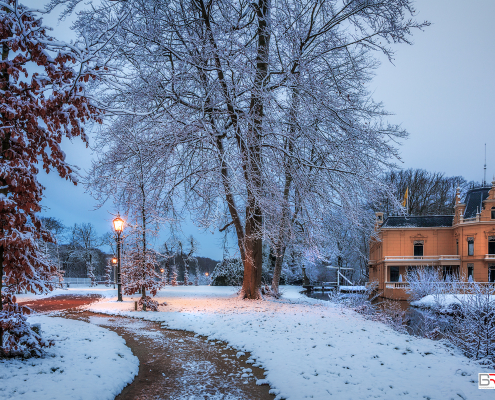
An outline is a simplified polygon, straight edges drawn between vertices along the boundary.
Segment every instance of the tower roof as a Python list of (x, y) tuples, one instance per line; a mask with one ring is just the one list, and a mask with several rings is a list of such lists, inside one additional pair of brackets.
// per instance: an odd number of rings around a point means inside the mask
[(476, 188), (470, 189), (466, 195), (465, 202), (466, 206), (464, 214), (464, 219), (476, 217), (476, 213), (481, 211), (483, 207), (483, 201), (489, 196), (490, 187), (480, 187)]

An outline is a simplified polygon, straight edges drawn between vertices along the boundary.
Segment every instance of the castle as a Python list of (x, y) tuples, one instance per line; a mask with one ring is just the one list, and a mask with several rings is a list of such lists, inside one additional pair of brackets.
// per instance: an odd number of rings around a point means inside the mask
[(376, 226), (378, 239), (373, 239), (370, 245), (369, 272), (370, 281), (377, 281), (384, 298), (400, 300), (407, 300), (407, 273), (412, 269), (420, 267), (434, 267), (443, 278), (452, 273), (469, 281), (482, 282), (495, 282), (495, 179), (491, 186), (469, 189), (464, 202), (461, 202), (459, 188), (457, 192), (453, 215), (417, 216), (390, 216), (384, 220), (383, 213), (376, 213)]

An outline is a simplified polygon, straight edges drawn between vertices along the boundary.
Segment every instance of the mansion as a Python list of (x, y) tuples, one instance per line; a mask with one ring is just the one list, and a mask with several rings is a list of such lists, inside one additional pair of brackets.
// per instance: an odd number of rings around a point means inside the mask
[(402, 300), (407, 299), (408, 295), (404, 289), (407, 285), (407, 272), (412, 268), (431, 266), (437, 268), (439, 273), (445, 277), (451, 273), (478, 282), (495, 282), (495, 179), (490, 187), (474, 188), (468, 191), (464, 202), (461, 201), (458, 188), (453, 215), (423, 216), (390, 216), (384, 220), (383, 213), (376, 213), (377, 218), (376, 227), (379, 240), (372, 240), (370, 246), (369, 277), (370, 281), (377, 281), (384, 298)]

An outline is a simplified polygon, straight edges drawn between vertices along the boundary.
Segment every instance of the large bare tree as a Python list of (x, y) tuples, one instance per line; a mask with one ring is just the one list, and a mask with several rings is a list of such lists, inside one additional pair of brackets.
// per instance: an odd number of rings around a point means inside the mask
[[(411, 0), (256, 0), (182, 0), (166, 1), (124, 0), (103, 2), (90, 10), (81, 12), (75, 26), (90, 46), (97, 48), (108, 69), (107, 77), (94, 99), (118, 125), (131, 114), (145, 125), (148, 146), (159, 169), (145, 171), (168, 185), (166, 197), (172, 201), (176, 210), (183, 208), (194, 213), (199, 224), (205, 226), (215, 225), (221, 230), (233, 228), (244, 267), (242, 297), (253, 299), (260, 298), (262, 251), (263, 237), (272, 241), (279, 256), (283, 258), (283, 244), (295, 233), (311, 238), (323, 223), (322, 211), (332, 207), (348, 207), (356, 197), (354, 188), (375, 182), (382, 164), (395, 154), (393, 143), (405, 133), (382, 122), (384, 110), (370, 99), (365, 87), (376, 64), (371, 55), (375, 49), (393, 57), (389, 42), (408, 43), (412, 29), (427, 26), (410, 18), (414, 13)], [(52, 5), (67, 3), (69, 12), (79, 0), (53, 0)]]

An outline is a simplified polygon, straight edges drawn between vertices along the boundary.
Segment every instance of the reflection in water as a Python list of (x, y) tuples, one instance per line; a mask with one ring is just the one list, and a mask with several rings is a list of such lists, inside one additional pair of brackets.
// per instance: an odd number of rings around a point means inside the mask
[[(442, 332), (449, 326), (452, 316), (436, 314), (416, 308), (410, 306), (409, 302), (404, 300), (391, 300), (378, 297), (371, 302), (378, 306), (379, 311), (389, 316), (395, 313), (400, 314), (403, 319), (404, 326), (409, 334), (422, 337), (427, 337), (438, 340), (443, 338)], [(361, 294), (342, 294), (337, 297), (334, 291), (329, 292), (313, 291), (315, 292), (305, 293), (308, 297), (321, 300), (330, 301), (338, 301), (349, 297), (366, 296)]]

